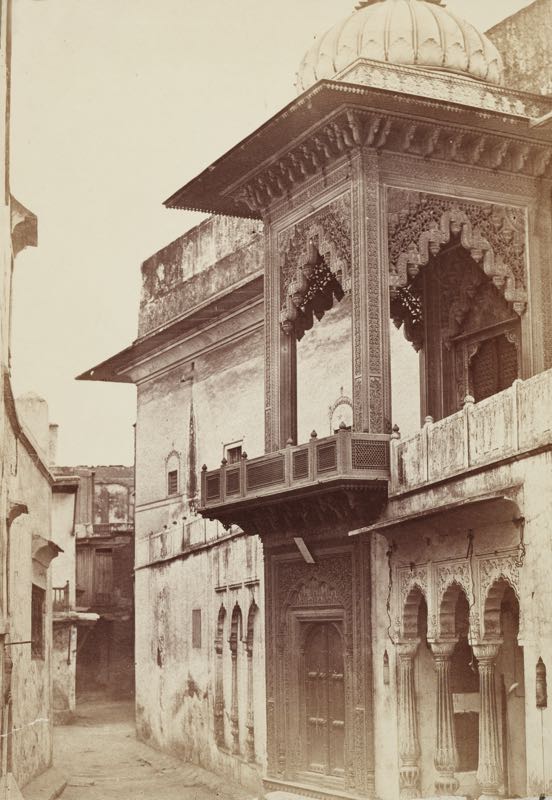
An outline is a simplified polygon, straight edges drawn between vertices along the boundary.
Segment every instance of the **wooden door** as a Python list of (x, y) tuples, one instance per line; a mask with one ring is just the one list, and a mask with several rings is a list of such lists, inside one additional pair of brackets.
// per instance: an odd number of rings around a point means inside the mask
[(306, 769), (312, 772), (339, 777), (344, 777), (345, 698), (344, 693), (344, 663), (342, 638), (334, 623), (317, 623), (310, 626), (305, 643), (305, 719), (307, 739), (306, 758)]
[(113, 579), (113, 550), (104, 548), (97, 548), (95, 552), (95, 602), (100, 605), (109, 605), (112, 599)]

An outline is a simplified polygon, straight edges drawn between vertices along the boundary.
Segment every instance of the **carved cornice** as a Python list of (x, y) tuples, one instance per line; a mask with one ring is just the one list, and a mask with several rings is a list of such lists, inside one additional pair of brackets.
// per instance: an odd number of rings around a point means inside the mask
[(552, 177), (552, 152), (548, 146), (528, 140), (514, 139), (489, 132), (481, 132), (466, 128), (426, 121), (418, 121), (385, 112), (364, 111), (350, 108), (335, 113), (325, 124), (294, 144), (288, 151), (225, 193), (238, 207), (249, 210), (247, 216), (265, 216), (272, 205), (294, 193), (300, 186), (317, 176), (323, 175), (335, 162), (362, 147), (415, 156), (427, 160), (436, 160), (479, 167), (514, 174), (524, 174), (534, 178)]

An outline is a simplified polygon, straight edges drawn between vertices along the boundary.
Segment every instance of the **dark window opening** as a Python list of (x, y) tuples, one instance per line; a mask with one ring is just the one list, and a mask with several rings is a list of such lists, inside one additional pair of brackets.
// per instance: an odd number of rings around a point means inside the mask
[(201, 609), (192, 609), (192, 647), (195, 648), (200, 649), (202, 645), (201, 638)]
[(33, 659), (44, 659), (44, 620), (45, 598), (45, 590), (33, 584), (32, 586), (31, 615), (31, 654)]
[(239, 462), (242, 454), (242, 445), (230, 447), (226, 448), (226, 458), (228, 464), (234, 464)]
[(172, 470), (168, 472), (167, 479), (167, 493), (169, 496), (178, 494), (178, 470)]
[(505, 335), (501, 335), (482, 342), (471, 363), (470, 376), (473, 395), (477, 402), (510, 387), (518, 375), (518, 363), (517, 352), (515, 344), (507, 339)]
[(94, 585), (95, 603), (99, 605), (108, 605), (111, 603), (113, 590), (113, 551), (109, 548), (97, 548), (95, 551), (95, 568)]

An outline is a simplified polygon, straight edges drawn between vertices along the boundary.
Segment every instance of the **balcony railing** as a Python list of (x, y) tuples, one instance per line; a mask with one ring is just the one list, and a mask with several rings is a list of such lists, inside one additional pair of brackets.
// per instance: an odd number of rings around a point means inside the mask
[(216, 470), (203, 469), (202, 476), (201, 510), (208, 515), (209, 509), (226, 505), (242, 503), (249, 500), (293, 492), (339, 481), (354, 483), (372, 481), (388, 481), (390, 476), (389, 451), (389, 436), (384, 434), (354, 433), (347, 430), (341, 430), (335, 435), (319, 439), (314, 435), (307, 444), (293, 446), (252, 459), (242, 458), (239, 464), (224, 464)]
[(510, 388), (476, 403), (469, 397), (462, 410), (437, 422), (429, 422), (417, 433), (403, 440), (394, 440), (391, 449), (391, 475), (390, 494), (398, 494), (512, 457), (539, 447), (552, 444), (552, 369), (525, 381), (516, 380)]
[(62, 587), (52, 587), (53, 595), (53, 612), (64, 612), (70, 610), (70, 604), (69, 581)]

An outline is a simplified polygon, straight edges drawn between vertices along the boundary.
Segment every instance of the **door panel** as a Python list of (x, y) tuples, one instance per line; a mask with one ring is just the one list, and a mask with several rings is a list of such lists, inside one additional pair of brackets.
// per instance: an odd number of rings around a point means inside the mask
[(328, 623), (318, 623), (310, 626), (305, 643), (305, 709), (307, 738), (306, 767), (309, 771), (328, 775), (343, 776), (344, 766), (345, 705), (344, 700), (344, 665), (342, 639), (334, 624)]

